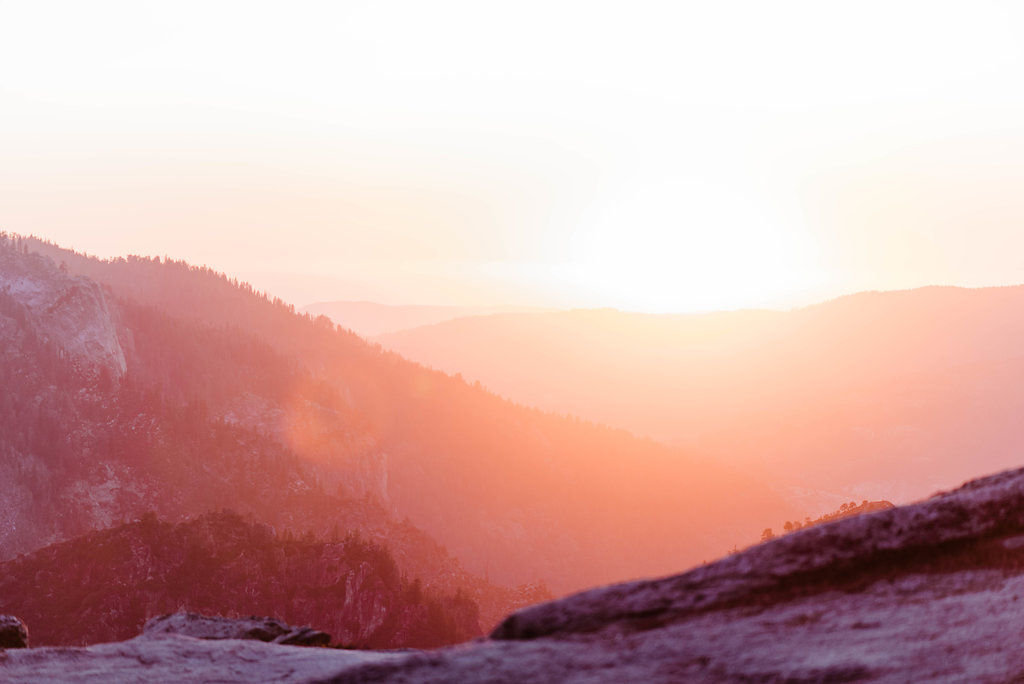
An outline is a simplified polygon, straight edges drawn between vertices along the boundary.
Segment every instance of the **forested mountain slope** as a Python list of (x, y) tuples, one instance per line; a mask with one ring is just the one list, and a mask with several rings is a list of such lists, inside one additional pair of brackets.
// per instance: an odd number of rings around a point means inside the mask
[[(263, 297), (219, 274), (182, 263), (137, 258), (100, 261), (29, 239), (24, 246), (53, 258), (55, 266), (104, 284), (119, 314), (129, 368), (118, 389), (139, 401), (157, 391), (159, 409), (170, 417), (192, 412), (208, 417), (225, 448), (205, 444), (223, 459), (224, 472), (267, 472), (261, 451), (242, 446), (232, 457), (235, 429), (273, 444), (289, 467), (309, 474), (295, 480), (314, 496), (372, 497), (399, 519), (406, 518), (441, 542), (471, 570), (505, 584), (542, 580), (560, 592), (616, 579), (662, 573), (716, 557), (735, 544), (756, 539), (760, 521), (795, 517), (798, 513), (762, 484), (718, 464), (614, 430), (516, 405), (456, 378), (415, 365), (321, 319), (295, 314), (290, 306)], [(208, 475), (188, 470), (179, 474), (179, 499), (220, 496), (224, 486), (189, 488)], [(158, 454), (175, 450), (171, 422), (160, 433)], [(309, 509), (282, 500), (281, 516)], [(119, 427), (140, 420), (131, 410), (114, 421)], [(296, 497), (294, 490), (274, 496)]]
[[(446, 594), (462, 591), (479, 604), (482, 624), (487, 627), (511, 609), (549, 596), (542, 586), (498, 587), (466, 571), (442, 546), (408, 521), (397, 518), (382, 500), (362, 487), (384, 476), (359, 458), (367, 452), (353, 433), (329, 432), (301, 442), (303, 457), (283, 435), (301, 430), (301, 421), (322, 411), (304, 403), (285, 420), (283, 410), (252, 392), (274, 397), (277, 385), (310, 387), (309, 376), (261, 343), (225, 329), (176, 321), (155, 309), (108, 300), (94, 281), (62, 273), (48, 258), (24, 254), (9, 243), (0, 245), (0, 338), (5, 352), (0, 358), (0, 461), (0, 560), (141, 516), (149, 510), (172, 522), (228, 506), (282, 532), (315, 531), (322, 535), (356, 533), (391, 550), (402, 573)], [(102, 333), (85, 340), (55, 334), (53, 321), (85, 320)], [(317, 458), (334, 458), (335, 468)]]
[(333, 539), (315, 539), (313, 535), (277, 535), (267, 526), (249, 522), (226, 510), (177, 524), (159, 522), (155, 514), (144, 515), (141, 521), (93, 533), (41, 549), (29, 555), (0, 564), (0, 613), (15, 614), (31, 625), (33, 645), (81, 645), (121, 640), (135, 636), (150, 617), (182, 610), (230, 616), (264, 615), (327, 632), (337, 644), (363, 648), (433, 647), (461, 642), (480, 635), (478, 608), (466, 594), (443, 595), (421, 587), (420, 581), (404, 578), (387, 548), (351, 535)]

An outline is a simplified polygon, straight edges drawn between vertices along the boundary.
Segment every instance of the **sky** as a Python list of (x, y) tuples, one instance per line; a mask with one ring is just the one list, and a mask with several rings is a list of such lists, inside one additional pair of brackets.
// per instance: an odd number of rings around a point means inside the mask
[(0, 230), (37, 235), (101, 257), (140, 254), (186, 259), (250, 281), (299, 306), (333, 298), (398, 304), (503, 304), (612, 307), (651, 312), (796, 306), (854, 291), (942, 284), (981, 286), (1024, 283), (1024, 10), (1014, 3), (978, 2), (462, 2), (196, 2), (0, 0)]

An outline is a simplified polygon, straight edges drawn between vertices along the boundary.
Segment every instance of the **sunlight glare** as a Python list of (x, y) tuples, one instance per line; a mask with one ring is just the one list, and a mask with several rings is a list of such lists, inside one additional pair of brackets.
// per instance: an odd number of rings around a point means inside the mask
[(632, 187), (627, 192), (615, 193), (583, 214), (574, 237), (574, 261), (570, 278), (578, 286), (619, 308), (642, 311), (679, 312), (771, 305), (815, 284), (807, 267), (812, 247), (795, 230), (787, 229), (772, 207), (715, 184), (676, 179)]

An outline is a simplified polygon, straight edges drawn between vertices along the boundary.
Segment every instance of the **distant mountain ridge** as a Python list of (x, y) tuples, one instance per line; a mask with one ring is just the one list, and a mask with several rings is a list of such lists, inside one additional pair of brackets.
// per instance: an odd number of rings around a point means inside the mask
[(328, 301), (315, 303), (302, 307), (301, 311), (315, 316), (325, 315), (337, 324), (367, 338), (412, 328), (435, 324), (456, 318), (516, 312), (540, 312), (554, 310), (538, 307), (491, 306), (388, 305), (363, 301)]
[(850, 499), (913, 500), (977, 475), (1020, 464), (1024, 430), (1017, 418), (1024, 410), (1024, 385), (1008, 380), (1024, 373), (1024, 286), (975, 289), (932, 287), (906, 291), (858, 293), (794, 311), (742, 311), (687, 315), (653, 315), (601, 309), (536, 314), (514, 313), (455, 320), (375, 338), (382, 345), (425, 365), (462, 376), (510, 399), (616, 426), (728, 463), (771, 484), (814, 517)]

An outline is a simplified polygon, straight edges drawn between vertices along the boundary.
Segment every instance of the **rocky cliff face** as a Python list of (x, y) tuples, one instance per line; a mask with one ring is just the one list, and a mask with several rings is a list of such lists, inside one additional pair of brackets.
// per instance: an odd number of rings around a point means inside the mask
[(100, 286), (90, 279), (80, 276), (70, 276), (53, 264), (51, 260), (38, 254), (19, 255), (9, 251), (0, 251), (0, 292), (21, 305), (26, 324), (44, 341), (54, 344), (80, 371), (91, 374), (105, 374), (112, 380), (119, 380), (128, 368), (111, 309)]
[[(123, 376), (127, 365), (115, 320), (116, 313), (97, 284), (85, 278), (68, 276), (47, 258), (17, 252), (0, 236), (0, 379), (0, 499), (5, 503), (0, 512), (0, 558), (68, 536), (77, 525), (105, 525), (111, 522), (128, 499), (142, 497), (141, 483), (127, 481), (122, 465), (109, 461), (101, 464), (90, 459), (97, 443), (84, 414), (89, 412), (94, 421), (107, 393)], [(74, 478), (63, 477), (72, 464), (67, 455), (74, 452)], [(74, 517), (61, 515), (64, 506), (76, 510)]]
[(91, 681), (141, 681), (148, 676), (193, 681), (214, 677), (224, 681), (245, 681), (289, 667), (282, 681), (436, 684), (458, 682), (504, 683), (695, 682), (965, 682), (998, 683), (1019, 681), (1024, 674), (1024, 651), (1019, 647), (1024, 618), (1024, 469), (986, 478), (915, 505), (876, 512), (802, 530), (683, 575), (605, 587), (527, 609), (509, 617), (488, 640), (434, 652), (373, 654), (364, 652), (338, 653), (235, 642), (204, 644), (181, 637), (160, 640), (150, 637), (85, 649), (11, 651), (0, 662), (0, 675), (16, 681), (58, 681), (87, 659), (95, 668)]

